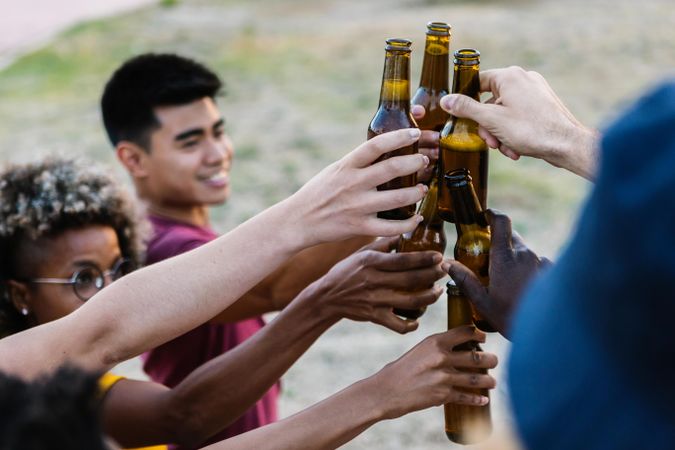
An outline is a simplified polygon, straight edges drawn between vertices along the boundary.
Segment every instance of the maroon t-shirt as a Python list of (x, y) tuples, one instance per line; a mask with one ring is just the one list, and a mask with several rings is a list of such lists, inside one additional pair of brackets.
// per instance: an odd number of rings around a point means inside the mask
[[(198, 367), (233, 348), (251, 336), (266, 324), (261, 316), (233, 323), (215, 324), (206, 323), (179, 337), (143, 355), (144, 369), (152, 380), (173, 388)], [(179, 222), (167, 218), (149, 215), (149, 219), (153, 227), (154, 233), (148, 244), (146, 263), (151, 264), (188, 251), (215, 239), (217, 235), (212, 229)], [(262, 426), (277, 420), (277, 402), (280, 390), (278, 382), (253, 406), (232, 424), (212, 438), (207, 443), (219, 441)]]

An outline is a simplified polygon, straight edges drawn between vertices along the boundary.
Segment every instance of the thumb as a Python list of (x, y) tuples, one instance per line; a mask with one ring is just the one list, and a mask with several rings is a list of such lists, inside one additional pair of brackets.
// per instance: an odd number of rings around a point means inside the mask
[(453, 116), (472, 119), (488, 129), (497, 111), (500, 107), (500, 105), (481, 103), (465, 95), (459, 94), (450, 94), (443, 97), (440, 101), (440, 105), (445, 111), (449, 112)]

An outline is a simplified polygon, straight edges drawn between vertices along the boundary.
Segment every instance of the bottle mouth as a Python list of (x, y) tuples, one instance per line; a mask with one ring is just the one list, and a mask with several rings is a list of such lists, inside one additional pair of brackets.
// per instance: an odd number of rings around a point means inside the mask
[(456, 284), (454, 280), (450, 279), (446, 284), (447, 294), (453, 296), (458, 296), (462, 295), (461, 291), (457, 285)]
[(447, 187), (453, 189), (460, 188), (466, 186), (472, 179), (469, 169), (464, 168), (449, 171), (444, 175), (444, 179)]
[(449, 36), (451, 28), (451, 26), (444, 22), (427, 22), (427, 30), (426, 35), (442, 36)]
[(411, 50), (412, 41), (407, 39), (399, 38), (391, 38), (386, 40), (386, 44), (385, 51), (397, 51), (410, 52)]
[(480, 53), (478, 50), (470, 48), (462, 48), (464, 49), (459, 49), (454, 52), (454, 63), (461, 65), (478, 65), (480, 60)]

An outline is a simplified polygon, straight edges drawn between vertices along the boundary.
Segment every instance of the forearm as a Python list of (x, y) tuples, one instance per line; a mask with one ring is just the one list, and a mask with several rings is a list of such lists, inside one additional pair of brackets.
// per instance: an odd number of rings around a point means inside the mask
[(346, 443), (386, 416), (378, 396), (378, 385), (372, 377), (356, 383), (323, 401), (286, 419), (206, 447), (205, 450), (229, 450), (259, 448), (264, 448), (269, 450), (334, 449)]
[(187, 445), (195, 445), (203, 441), (235, 420), (262, 396), (315, 341), (325, 331), (338, 320), (316, 307), (318, 291), (313, 284), (269, 324), (241, 345), (196, 370), (172, 390), (169, 410), (174, 411), (171, 419), (180, 430), (180, 442)]
[(321, 244), (301, 251), (292, 257), (253, 288), (231, 306), (213, 318), (211, 322), (221, 323), (232, 322), (264, 314), (268, 312), (281, 310), (300, 294), (302, 290), (325, 274), (337, 263), (375, 239), (371, 237), (356, 237), (344, 241)]
[[(122, 361), (155, 347), (204, 323), (228, 306), (286, 260), (305, 246), (315, 244), (307, 239), (300, 222), (294, 220), (290, 210), (293, 206), (286, 201), (272, 207), (216, 240), (189, 252), (142, 269), (123, 278), (100, 292), (72, 314), (42, 326), (33, 328), (0, 341), (0, 370), (28, 377), (56, 368), (67, 361), (92, 371), (103, 371)], [(22, 353), (15, 352), (15, 348), (22, 348)]]
[(599, 162), (599, 133), (595, 130), (589, 129), (580, 125), (561, 144), (559, 148), (554, 149), (551, 153), (548, 162), (554, 165), (565, 169), (590, 181), (595, 179), (597, 167)]

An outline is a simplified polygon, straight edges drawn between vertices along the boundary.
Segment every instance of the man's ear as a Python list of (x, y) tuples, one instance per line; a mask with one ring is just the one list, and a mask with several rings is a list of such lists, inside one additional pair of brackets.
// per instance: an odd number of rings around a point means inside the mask
[(6, 283), (7, 292), (10, 300), (13, 306), (21, 315), (26, 316), (32, 312), (30, 294), (26, 283), (13, 280), (7, 280)]
[(138, 145), (129, 141), (120, 141), (116, 146), (116, 154), (118, 159), (132, 177), (132, 178), (139, 179), (147, 177), (148, 173), (148, 152)]

